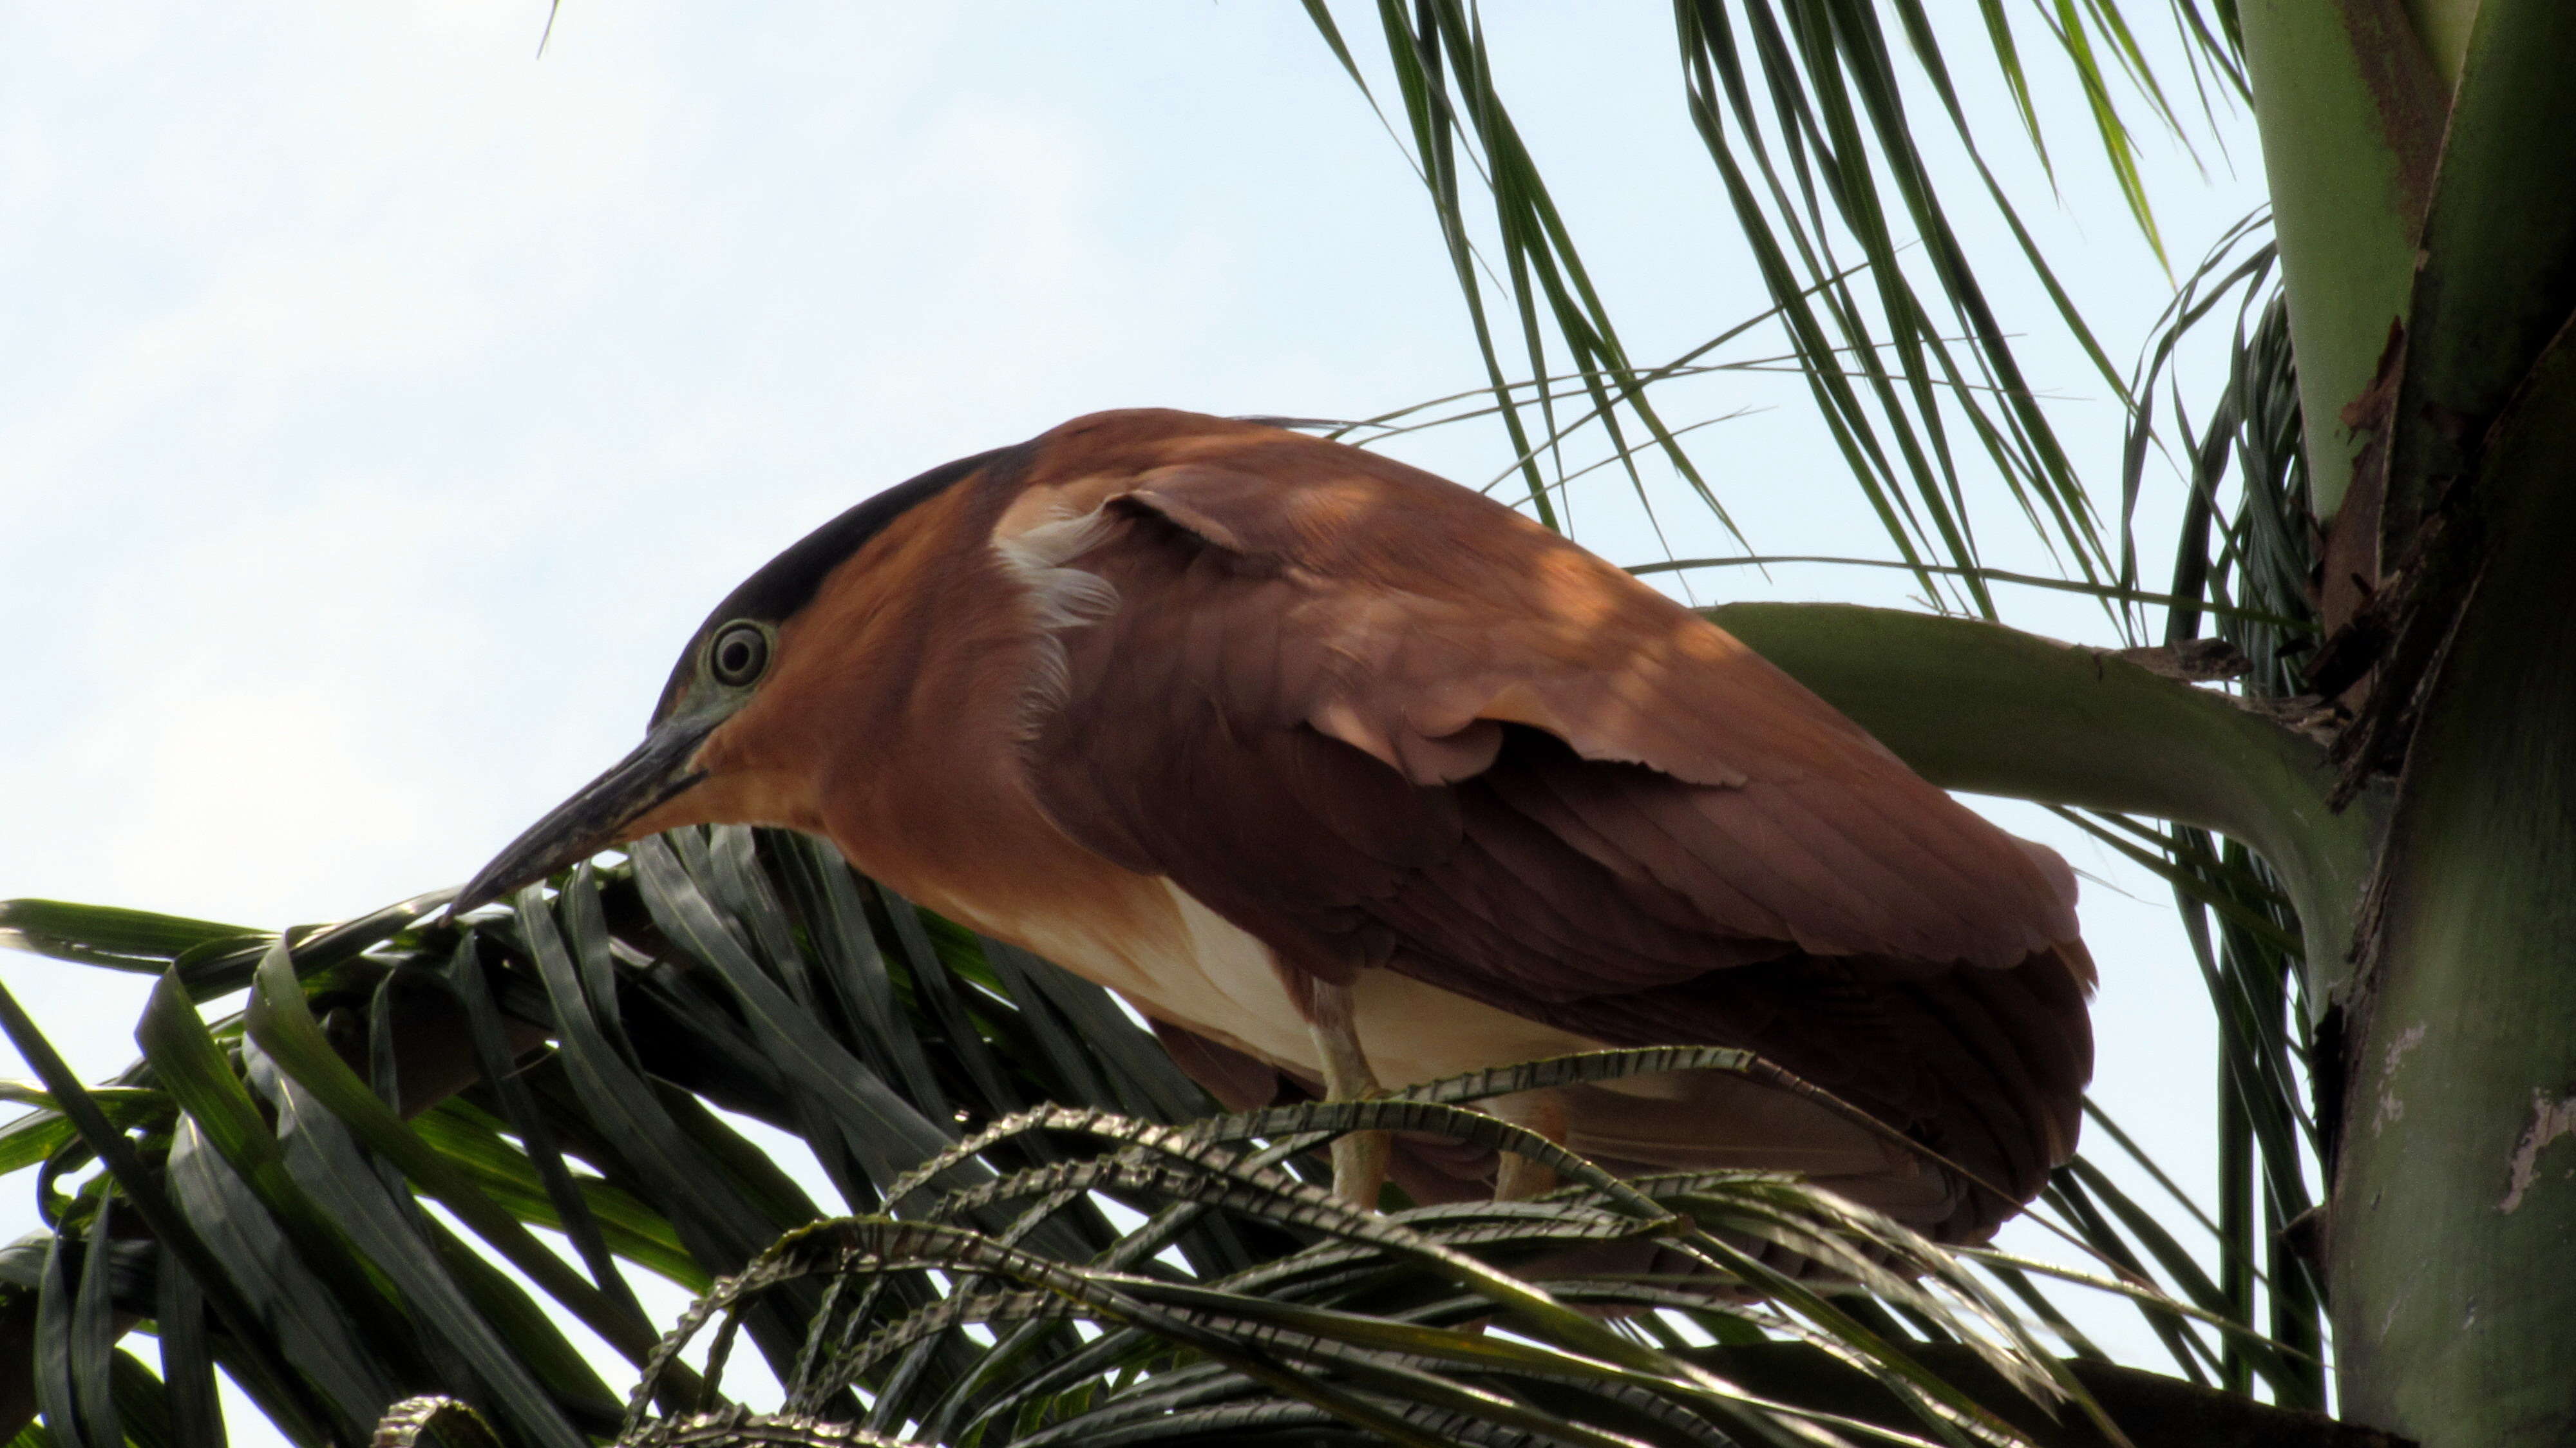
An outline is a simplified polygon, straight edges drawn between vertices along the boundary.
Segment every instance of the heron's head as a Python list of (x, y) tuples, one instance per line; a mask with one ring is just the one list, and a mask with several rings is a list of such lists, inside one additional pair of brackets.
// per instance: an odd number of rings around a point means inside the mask
[(889, 575), (925, 567), (924, 550), (901, 545), (939, 500), (979, 473), (993, 453), (945, 465), (870, 498), (808, 535), (750, 576), (710, 613), (683, 649), (655, 708), (645, 738), (628, 755), (538, 820), (478, 872), (450, 908), (469, 910), (611, 848), (689, 823), (762, 823), (814, 828), (813, 748), (850, 723), (837, 704), (847, 662), (816, 622), (819, 601), (858, 589), (897, 594), (918, 581)]

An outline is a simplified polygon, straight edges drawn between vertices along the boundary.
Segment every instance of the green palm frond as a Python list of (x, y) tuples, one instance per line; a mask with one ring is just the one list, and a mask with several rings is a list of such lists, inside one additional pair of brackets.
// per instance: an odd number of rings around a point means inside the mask
[[(2296, 704), (2307, 691), (2300, 662), (2317, 640), (2311, 581), (2316, 568), (2298, 386), (2274, 247), (2259, 213), (2225, 233), (2170, 306), (2141, 371), (2141, 396), (2166, 383), (2176, 437), (2172, 457), (2188, 488), (2170, 589), (2182, 602), (2167, 611), (2166, 638), (2176, 642), (2196, 637), (2205, 621), (2247, 661), (2242, 687), (2253, 697)], [(2309, 969), (2270, 870), (2239, 843), (2176, 827), (2168, 836), (2178, 908), (2219, 1021), (2221, 1074), (2218, 1130), (2220, 1279), (2230, 1315), (2314, 1356), (2322, 1352), (2324, 1301), (2316, 1267), (2289, 1239), (2314, 1207), (2327, 1146), (2308, 1107), (2312, 1032), (2324, 1002), (2309, 1000)], [(2196, 422), (2169, 374), (2178, 346), (2194, 329), (2222, 317), (2230, 319), (2225, 384)], [(2326, 1397), (2321, 1367), (2271, 1384), (2280, 1401), (2322, 1406)], [(2132, 422), (2127, 497), (2136, 496), (2138, 461), (2161, 442), (2144, 407)], [(2232, 1352), (2222, 1363), (2221, 1381), (2239, 1389), (2248, 1382), (2246, 1363)]]
[[(1796, 1180), (1737, 1171), (1624, 1182), (1470, 1105), (1481, 1097), (1649, 1069), (1768, 1070), (1739, 1050), (1613, 1052), (1478, 1073), (1369, 1101), (1220, 1116), (1142, 1026), (1097, 988), (936, 918), (851, 873), (827, 846), (783, 831), (684, 830), (461, 922), (437, 913), (443, 894), (294, 938), (48, 903), (0, 905), (0, 925), (63, 959), (163, 972), (138, 1031), (144, 1059), (95, 1089), (74, 1080), (5, 995), (0, 1020), (44, 1079), (9, 1135), (49, 1206), (48, 1230), (0, 1254), (0, 1304), (44, 1330), (37, 1382), (55, 1443), (113, 1442), (149, 1423), (211, 1434), (217, 1365), (296, 1443), (356, 1443), (381, 1429), (392, 1438), (567, 1445), (624, 1431), (634, 1441), (830, 1441), (825, 1425), (947, 1442), (1202, 1441), (1257, 1425), (1423, 1442), (2021, 1442), (2021, 1392), (2086, 1401), (2067, 1368), (2017, 1312), (2021, 1269), (1967, 1261)], [(1421, 1130), (1527, 1153), (1568, 1184), (1546, 1200), (1355, 1213), (1319, 1189), (1318, 1147), (1350, 1129)], [(728, 1123), (761, 1120), (810, 1146), (840, 1202), (827, 1210)], [(724, 1364), (744, 1340), (790, 1392), (768, 1419), (722, 1401)], [(703, 1295), (673, 1335), (645, 1321), (625, 1274), (641, 1267)], [(577, 1320), (626, 1359), (626, 1404), (564, 1333)], [(1969, 1395), (1915, 1356), (1956, 1345), (1994, 1375)], [(1707, 1342), (1796, 1347), (1810, 1359), (1695, 1358)], [(160, 1334), (159, 1373), (115, 1346), (136, 1318)], [(239, 1013), (207, 1019), (200, 1005), (246, 987)], [(677, 1350), (712, 1325), (702, 1372)], [(2215, 1316), (2183, 1300), (2167, 1314), (2204, 1329)]]
[[(1171, 1130), (1099, 1112), (1046, 1107), (1013, 1118), (955, 1149), (955, 1156), (1015, 1137), (1046, 1135), (1080, 1155), (933, 1201), (917, 1214), (826, 1222), (793, 1235), (701, 1300), (655, 1356), (661, 1365), (712, 1324), (714, 1363), (754, 1298), (797, 1281), (824, 1277), (834, 1294), (800, 1353), (784, 1412), (808, 1417), (843, 1392), (871, 1399), (870, 1429), (913, 1425), (936, 1441), (1125, 1442), (1191, 1440), (1211, 1421), (1344, 1421), (1408, 1443), (1468, 1443), (1519, 1430), (1565, 1443), (1614, 1444), (1642, 1432), (1664, 1441), (1813, 1440), (1832, 1418), (1783, 1406), (1600, 1320), (1597, 1313), (1689, 1301), (1694, 1316), (1733, 1319), (1735, 1338), (1785, 1329), (1836, 1347), (1922, 1416), (1927, 1432), (2011, 1442), (2012, 1431), (1769, 1261), (1784, 1252), (1842, 1273), (1985, 1351), (1989, 1364), (2033, 1393), (2080, 1392), (1959, 1266), (1902, 1228), (1782, 1178), (1727, 1172), (1625, 1185), (1512, 1126), (1437, 1098), (1554, 1080), (1539, 1067), (1417, 1088), (1391, 1101), (1291, 1108)], [(1284, 1147), (1354, 1126), (1400, 1125), (1540, 1153), (1580, 1183), (1543, 1201), (1361, 1213), (1271, 1164)], [(1069, 1261), (1026, 1246), (1035, 1227), (1085, 1194), (1107, 1191), (1172, 1222), (1217, 1211), (1268, 1223), (1313, 1244), (1247, 1271), (1202, 1278), (1121, 1245), (1104, 1261)], [(1669, 1260), (1665, 1271), (1580, 1278), (1541, 1289), (1501, 1270), (1609, 1247)], [(1002, 1233), (972, 1231), (959, 1220), (1003, 1201), (1029, 1204)], [(651, 1368), (632, 1402), (626, 1436), (646, 1435)], [(920, 1369), (944, 1343), (964, 1349), (961, 1368)], [(1630, 1069), (1670, 1065), (1656, 1053), (1637, 1053)], [(1062, 1330), (1071, 1322), (1097, 1329), (1087, 1340)]]
[[(196, 1335), (164, 1325), (165, 1350), (202, 1343), (298, 1442), (354, 1441), (405, 1392), (463, 1391), (511, 1442), (571, 1442), (616, 1417), (614, 1401), (549, 1314), (568, 1314), (639, 1363), (658, 1335), (620, 1273), (638, 1265), (696, 1289), (823, 1211), (719, 1114), (736, 1111), (806, 1138), (853, 1210), (971, 1122), (1056, 1099), (1185, 1118), (1209, 1106), (1151, 1039), (1094, 989), (973, 939), (854, 879), (823, 846), (733, 830), (639, 847), (634, 865), (574, 878), (560, 897), (460, 926), (435, 915), (436, 895), (351, 925), (287, 938), (40, 902), (6, 907), (12, 937), (63, 958), (165, 972), (138, 1034), (145, 1059), (95, 1094), (53, 1067), (6, 1139), (53, 1206), (47, 1252), (78, 1251), (110, 1200), (144, 1213), (153, 1247), (190, 1264), (163, 1281), (202, 1284)], [(1181, 1235), (1179, 1250), (1237, 1268), (1271, 1247), (1214, 1222)], [(246, 985), (248, 1010), (207, 1024), (192, 1004)], [(1105, 1245), (1116, 1235), (1096, 1211), (1054, 1246)], [(419, 1210), (434, 1200), (477, 1239), (471, 1248)], [(41, 1036), (12, 1007), (11, 1037), (41, 1063)], [(799, 1321), (772, 1311), (754, 1329), (783, 1345)], [(36, 1283), (32, 1302), (59, 1313), (82, 1301)], [(115, 1172), (56, 1192), (104, 1150)], [(536, 1241), (522, 1223), (562, 1231), (573, 1261)], [(492, 1269), (485, 1253), (518, 1269), (549, 1307)], [(174, 1402), (195, 1370), (164, 1352)], [(967, 1176), (1031, 1164), (1005, 1149)], [(1007, 972), (1024, 982), (1022, 1006), (1000, 983)]]
[[(1917, 81), (1936, 99), (1946, 133), (1965, 150), (1982, 199), (2004, 222), (2067, 332), (2121, 398), (2131, 393), (1986, 164), (1932, 18), (1918, 2), (1880, 8), (1837, 0), (1686, 0), (1675, 7), (1683, 97), (1821, 419), (1901, 559), (1920, 569), (1926, 596), (1992, 617), (1969, 500), (1969, 456), (1992, 469), (2025, 519), (2084, 580), (2125, 585), (2090, 500), (1966, 251), (1904, 93)], [(1596, 424), (1652, 517), (1629, 424), (1731, 531), (1735, 523), (1649, 395), (1677, 371), (1635, 366), (1508, 111), (1477, 8), (1456, 0), (1382, 0), (1376, 9), (1387, 66), (1403, 99), (1408, 157), (1427, 189), (1488, 377), (1488, 389), (1534, 512), (1555, 527), (1567, 438)], [(2176, 134), (2182, 123), (2122, 11), (2105, 0), (2035, 6), (2036, 19), (2082, 92), (2100, 150), (2144, 235), (2162, 249), (2117, 94), (2133, 91)], [(1983, 36), (2043, 165), (2048, 158), (2013, 18), (1998, 0), (1984, 0)], [(2206, 107), (2205, 72), (2241, 93), (2232, 35), (2185, 0), (2173, 12)], [(1508, 291), (1528, 375), (1578, 377), (1589, 409), (1563, 418), (1552, 387), (1523, 395), (1497, 338), (1488, 289)], [(1309, 0), (1307, 12), (1338, 60), (1365, 92), (1370, 83), (1327, 3)], [(1480, 189), (1491, 206), (1481, 217), (1469, 200)]]

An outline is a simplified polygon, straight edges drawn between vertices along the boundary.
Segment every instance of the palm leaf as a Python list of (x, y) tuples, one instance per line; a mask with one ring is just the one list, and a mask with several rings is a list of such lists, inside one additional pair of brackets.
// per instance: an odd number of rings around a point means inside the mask
[[(1767, 1264), (1765, 1250), (1819, 1251), (1982, 1343), (2017, 1336), (1970, 1279), (1900, 1228), (1776, 1178), (1732, 1174), (1672, 1179), (1655, 1194), (1619, 1183), (1512, 1126), (1441, 1100), (1554, 1080), (1545, 1066), (1417, 1087), (1389, 1101), (1282, 1109), (1172, 1131), (1093, 1111), (1046, 1108), (1008, 1120), (951, 1150), (955, 1158), (1037, 1132), (1073, 1138), (1095, 1150), (948, 1196), (915, 1217), (841, 1220), (797, 1233), (700, 1301), (656, 1356), (667, 1363), (699, 1332), (716, 1327), (715, 1359), (750, 1298), (806, 1276), (829, 1275), (849, 1306), (818, 1321), (790, 1388), (791, 1407), (854, 1390), (876, 1398), (875, 1426), (916, 1421), (941, 1439), (1140, 1441), (1202, 1433), (1219, 1406), (1236, 1422), (1300, 1404), (1404, 1442), (1488, 1442), (1492, 1431), (1542, 1431), (1552, 1442), (1591, 1443), (1651, 1423), (1672, 1431), (1707, 1413), (1776, 1441), (1819, 1441), (1755, 1396), (1622, 1334), (1490, 1265), (1585, 1244), (1653, 1241), (1718, 1281), (1761, 1282), (1781, 1302), (1834, 1328), (1836, 1341), (1872, 1344), (1887, 1382), (1916, 1396), (1935, 1425), (1998, 1428), (1985, 1413)], [(1542, 1154), (1583, 1183), (1547, 1202), (1366, 1214), (1228, 1144), (1391, 1124), (1443, 1131)], [(1230, 1212), (1312, 1238), (1315, 1245), (1247, 1271), (1196, 1282), (1118, 1248), (1108, 1261), (1067, 1261), (1026, 1250), (1030, 1228), (1080, 1193), (1104, 1189), (1197, 1213)], [(978, 1325), (996, 1330), (992, 1363), (969, 1362), (953, 1391), (915, 1370), (922, 1347)], [(1101, 1334), (1064, 1352), (1029, 1354), (1023, 1325), (1070, 1318), (1097, 1324)], [(1652, 1280), (1577, 1283), (1587, 1307), (1662, 1302), (1670, 1288)], [(1034, 1204), (999, 1237), (946, 1224), (1009, 1198)], [(1991, 1346), (1996, 1361), (2036, 1386), (2048, 1369), (2007, 1346)], [(1513, 1323), (1519, 1342), (1458, 1331), (1500, 1313)], [(1518, 1388), (1524, 1378), (1552, 1384), (1559, 1401), (1541, 1411)], [(630, 1413), (629, 1436), (643, 1435), (650, 1370)], [(1666, 1067), (1663, 1053), (1628, 1053), (1627, 1070)], [(1928, 1290), (1902, 1268), (1935, 1271), (1949, 1291)], [(1204, 1365), (1135, 1376), (1134, 1368), (1167, 1360)], [(878, 1290), (903, 1276), (919, 1280), (913, 1294)], [(1589, 1419), (1566, 1412), (1568, 1398), (1586, 1399)]]
[[(391, 1400), (411, 1401), (386, 1432), (450, 1423), (519, 1445), (606, 1430), (600, 1383), (551, 1322), (569, 1315), (622, 1339), (633, 1298), (608, 1286), (626, 1262), (712, 1289), (678, 1335), (642, 1353), (629, 1426), (656, 1441), (706, 1429), (737, 1334), (791, 1387), (790, 1415), (958, 1439), (1180, 1441), (1253, 1423), (1337, 1422), (1415, 1442), (1558, 1441), (1842, 1441), (1840, 1412), (1787, 1405), (1675, 1355), (1682, 1323), (1724, 1341), (1803, 1341), (1903, 1403), (1917, 1441), (2016, 1442), (2014, 1428), (1908, 1355), (1920, 1341), (1970, 1343), (2009, 1381), (2068, 1391), (2066, 1373), (1973, 1270), (1886, 1222), (1785, 1179), (1727, 1173), (1626, 1184), (1466, 1104), (1487, 1095), (1653, 1068), (1762, 1069), (1742, 1052), (1629, 1052), (1487, 1072), (1374, 1101), (1217, 1117), (1146, 1032), (1097, 988), (950, 925), (851, 875), (826, 845), (782, 833), (689, 831), (462, 922), (417, 902), (362, 929), (259, 936), (247, 1015), (205, 1022), (178, 968), (198, 937), (171, 932), (138, 1063), (95, 1095), (65, 1073), (11, 1002), (0, 1013), (74, 1129), (38, 1166), (104, 1153), (116, 1171), (65, 1203), (32, 1302), (65, 1325), (46, 1409), (56, 1424), (210, 1424), (211, 1366), (221, 1361), (297, 1443), (354, 1442)], [(1572, 1184), (1547, 1202), (1352, 1214), (1312, 1184), (1314, 1151), (1334, 1131), (1424, 1129), (1532, 1154)], [(492, 1059), (511, 1020), (557, 1043), (402, 1120), (402, 1063), (422, 1030), (454, 1030), (461, 1007)], [(842, 1151), (843, 1209), (894, 1214), (832, 1218), (723, 1123), (721, 1108)], [(46, 906), (57, 956), (90, 961), (114, 941), (136, 969), (132, 919)], [(108, 1300), (162, 1312), (165, 1381), (114, 1356)], [(148, 1270), (121, 1298), (83, 1264), (114, 1213), (133, 1208), (154, 1231), (117, 1249)], [(1514, 1271), (1622, 1244), (1664, 1266), (1525, 1283)], [(713, 1321), (724, 1345), (697, 1376), (674, 1346)], [(907, 1162), (871, 1134), (898, 1120), (929, 1148)], [(483, 1241), (471, 1248), (419, 1207), (437, 1199)], [(1822, 1264), (1867, 1297), (1820, 1295), (1805, 1279)], [(846, 1271), (859, 1240), (913, 1253)], [(588, 1217), (559, 1253), (525, 1233)], [(1472, 1330), (1501, 1312), (1526, 1348)], [(483, 1252), (519, 1267), (533, 1296), (497, 1272)], [(1101, 1203), (1145, 1216), (1122, 1233)]]
[[(1945, 562), (1948, 572), (1921, 571), (1926, 596), (1993, 616), (1968, 507), (1963, 447), (1993, 469), (2026, 519), (2090, 582), (2114, 569), (2095, 514), (1962, 245), (1903, 98), (1896, 46), (1878, 8), (1842, 0), (1690, 0), (1675, 7), (1685, 99), (1821, 419), (1903, 563)], [(1651, 519), (1654, 512), (1623, 417), (1646, 436), (1698, 499), (1732, 530), (1726, 509), (1649, 397), (1674, 372), (1631, 365), (1603, 301), (1508, 112), (1476, 8), (1449, 0), (1382, 0), (1377, 9), (1386, 63), (1405, 104), (1407, 158), (1427, 188), (1488, 378), (1488, 390), (1535, 513), (1556, 527), (1566, 439), (1596, 423)], [(2145, 236), (2160, 246), (2116, 93), (2133, 89), (2168, 128), (2181, 124), (2126, 18), (2105, 0), (2060, 0), (2040, 21), (2083, 92), (2099, 146)], [(1930, 15), (1917, 3), (1892, 7), (1905, 52), (1970, 158), (1985, 200), (2004, 221), (2070, 334), (2122, 398), (2130, 393), (1986, 165)], [(1523, 397), (1497, 342), (1486, 296), (1490, 285), (1509, 290), (1529, 376), (1547, 377), (1562, 354), (1591, 405), (1578, 420), (1560, 422), (1550, 386)], [(2012, 19), (1992, 0), (1979, 10), (2026, 136), (2047, 157)], [(2206, 61), (2241, 90), (2232, 50), (2189, 3), (2175, 13), (2189, 35), (2196, 83)], [(1337, 60), (1365, 93), (1370, 83), (1327, 4), (1310, 0), (1306, 10)], [(1491, 206), (1480, 219), (1469, 204), (1472, 174)]]
[[(188, 1115), (133, 1118), (169, 1142), (182, 1201), (226, 1203), (213, 1264), (164, 1278), (235, 1292), (256, 1275), (259, 1307), (309, 1348), (324, 1329), (347, 1335), (268, 1388), (263, 1403), (311, 1390), (338, 1404), (406, 1382), (479, 1406), (487, 1431), (528, 1443), (596, 1416), (596, 1389), (519, 1296), (410, 1203), (438, 1191), (471, 1223), (497, 1212), (540, 1224), (560, 1217), (524, 1124), (546, 1121), (575, 1199), (596, 1204), (597, 1246), (627, 1260), (737, 1276), (709, 1297), (729, 1330), (748, 1330), (811, 1420), (857, 1398), (942, 1434), (1168, 1440), (1312, 1413), (1416, 1441), (1467, 1442), (1542, 1425), (1556, 1442), (1614, 1432), (1679, 1442), (1724, 1429), (1778, 1441), (1826, 1441), (1838, 1415), (1785, 1409), (1557, 1304), (1636, 1310), (1678, 1303), (1707, 1332), (1820, 1343), (1909, 1404), (1927, 1441), (2011, 1441), (1986, 1408), (1911, 1365), (1904, 1346), (1784, 1273), (1781, 1262), (1830, 1262), (1922, 1329), (1987, 1347), (2015, 1375), (2058, 1374), (1990, 1292), (1926, 1243), (1791, 1182), (1735, 1175), (1624, 1185), (1459, 1102), (1555, 1080), (1666, 1066), (1668, 1052), (1531, 1067), (1415, 1089), (1394, 1100), (1216, 1120), (1179, 1134), (1109, 1113), (1159, 1098), (1183, 1119), (1206, 1108), (1139, 1027), (1087, 985), (911, 912), (796, 913), (786, 900), (829, 901), (816, 869), (846, 870), (810, 840), (724, 831), (674, 841), (659, 865), (579, 872), (559, 895), (460, 925), (419, 913), (372, 949), (300, 978), (297, 948), (269, 940), (249, 1022), (195, 1028), (175, 983), (155, 997), (154, 1055), (117, 1090), (179, 1093), (224, 1126), (228, 1162), (216, 1167)], [(850, 980), (838, 999), (896, 1001), (942, 1099), (998, 1124), (962, 1141), (946, 1129), (930, 1169), (867, 1177), (863, 1203), (901, 1212), (867, 1231), (948, 1231), (941, 1258), (851, 1284), (760, 1278), (787, 1248), (743, 1243), (784, 1215), (790, 1243), (814, 1240), (816, 1208), (746, 1163), (704, 1101), (846, 1141), (840, 1121), (801, 1112), (789, 1071), (705, 1042), (755, 1032), (759, 993), (732, 989), (746, 968), (771, 984), (874, 961), (883, 991)], [(405, 1125), (329, 1041), (323, 1019), (363, 1007), (381, 1059), (428, 996), (387, 987), (435, 971), (477, 981), (512, 1012), (558, 1007), (561, 1048), (504, 1093), (488, 1082)], [(1333, 1131), (1361, 1126), (1432, 1128), (1541, 1155), (1580, 1185), (1549, 1203), (1355, 1217), (1279, 1166)], [(1633, 1275), (1563, 1283), (1561, 1299), (1493, 1271), (1575, 1245), (1651, 1239), (1704, 1275), (1748, 1283), (1762, 1295), (1734, 1305)], [(699, 1383), (662, 1351), (642, 1380), (636, 1411), (661, 1393), (653, 1434), (681, 1433), (720, 1379)], [(676, 946), (646, 896), (698, 894), (697, 938), (746, 949), (730, 970)], [(318, 1247), (242, 1231), (254, 1219), (292, 1220), (346, 1258), (338, 1285), (293, 1265)], [(189, 1405), (166, 1410), (202, 1423), (206, 1352), (183, 1330), (164, 1341)], [(853, 1069), (904, 1070), (828, 1008), (810, 1022)], [(560, 1311), (602, 1300), (561, 1262), (532, 1275)], [(1542, 1345), (1502, 1352), (1465, 1328), (1501, 1309)], [(1098, 1192), (1150, 1217), (1122, 1238), (1089, 1205)], [(964, 1023), (987, 1047), (972, 1070), (934, 1034)], [(620, 1086), (584, 1114), (580, 1061)], [(282, 1413), (297, 1441), (328, 1442), (345, 1430)], [(273, 1129), (231, 1104), (258, 1090), (280, 1105)], [(1028, 1296), (1059, 1270), (1085, 1273), (1082, 1293)], [(687, 1062), (699, 1095), (649, 1083)], [(716, 1007), (682, 1019), (668, 1009), (683, 988)], [(1083, 1100), (1010, 1117), (1004, 1099)], [(616, 999), (613, 1036), (585, 986)], [(991, 1051), (1016, 1030), (1042, 1044), (1032, 1051)], [(982, 1349), (961, 1330), (978, 1322), (1003, 1333)], [(477, 1201), (462, 1181), (511, 1182)], [(1085, 1340), (1070, 1317), (1115, 1329)]]

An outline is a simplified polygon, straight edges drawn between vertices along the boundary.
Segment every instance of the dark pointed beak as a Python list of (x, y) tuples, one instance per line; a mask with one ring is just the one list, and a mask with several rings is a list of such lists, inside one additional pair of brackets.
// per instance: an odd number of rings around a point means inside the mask
[(706, 776), (690, 764), (699, 744), (730, 712), (715, 710), (673, 716), (655, 725), (638, 748), (529, 828), (480, 871), (450, 906), (450, 916), (459, 915), (631, 839), (627, 828), (644, 815), (695, 785)]

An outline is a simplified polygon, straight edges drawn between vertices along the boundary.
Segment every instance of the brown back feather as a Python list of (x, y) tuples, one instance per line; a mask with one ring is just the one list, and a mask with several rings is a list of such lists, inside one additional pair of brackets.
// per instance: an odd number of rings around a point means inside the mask
[[(1863, 731), (1719, 629), (1501, 505), (1399, 463), (1293, 434), (1179, 414), (1116, 414), (1072, 424), (1043, 456), (1070, 496), (1099, 499), (1106, 525), (1070, 563), (1116, 588), (1115, 613), (1064, 632), (1071, 683), (1029, 744), (1039, 803), (1076, 840), (1132, 871), (1164, 876), (1273, 947), (1290, 973), (1336, 980), (1376, 966), (1610, 1043), (1748, 1046), (1956, 1159), (2021, 1202), (2072, 1149), (2091, 1053), (2071, 875), (2048, 851), (2014, 839), (1916, 777)], [(1982, 1235), (2010, 1208), (1971, 1191), (1944, 1235)]]

